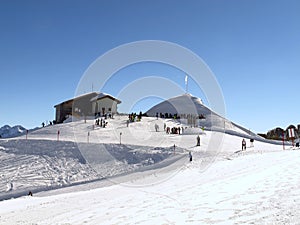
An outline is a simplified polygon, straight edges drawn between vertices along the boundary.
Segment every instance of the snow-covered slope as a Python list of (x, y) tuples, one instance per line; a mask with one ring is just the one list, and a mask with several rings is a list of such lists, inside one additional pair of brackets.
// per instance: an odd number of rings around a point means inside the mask
[[(200, 128), (183, 127), (183, 134), (168, 134), (163, 130), (164, 124), (169, 127), (179, 127), (183, 126), (176, 120), (147, 117), (143, 117), (142, 121), (126, 124), (127, 116), (117, 116), (113, 119), (107, 119), (108, 125), (104, 128), (94, 125), (94, 120), (80, 121), (50, 126), (27, 133), (27, 141), (25, 135), (10, 139), (1, 139), (0, 144), (0, 174), (1, 178), (0, 185), (0, 196), (3, 200), (7, 196), (18, 196), (29, 190), (41, 190), (90, 181), (127, 173), (159, 163), (174, 155), (174, 146), (177, 155), (185, 156), (188, 151), (199, 152), (209, 160), (202, 165), (202, 169), (214, 161), (217, 155), (229, 156), (240, 149), (241, 137), (224, 134), (219, 135), (223, 139), (221, 149), (209, 149), (209, 146), (213, 146), (212, 139), (216, 132), (207, 131), (203, 132)], [(280, 145), (272, 145), (256, 141), (254, 151), (266, 150), (273, 151), (281, 149)], [(201, 137), (201, 147), (195, 147), (198, 133)], [(155, 125), (159, 125), (159, 130), (155, 133)]]
[[(179, 224), (224, 223), (228, 221), (239, 223), (250, 221), (262, 223), (266, 220), (274, 223), (274, 218), (270, 216), (274, 211), (270, 207), (281, 205), (284, 197), (269, 201), (265, 198), (274, 198), (277, 192), (283, 193), (284, 187), (289, 189), (298, 188), (293, 170), (286, 169), (290, 166), (294, 168), (297, 163), (296, 151), (281, 152), (283, 146), (256, 140), (252, 148), (247, 138), (247, 151), (241, 152), (241, 140), (248, 135), (237, 131), (235, 135), (185, 126), (179, 120), (150, 117), (143, 117), (141, 121), (127, 124), (128, 116), (115, 116), (114, 119), (106, 119), (107, 127), (95, 126), (94, 120), (72, 122), (45, 127), (31, 132), (26, 136), (0, 140), (0, 199), (23, 196), (30, 190), (38, 197), (27, 197), (0, 202), (0, 214), (1, 224), (29, 223), (56, 224), (66, 223), (77, 224), (88, 223), (117, 224), (130, 223), (153, 224), (172, 223)], [(168, 127), (183, 127), (183, 134), (167, 134), (164, 130), (164, 124)], [(296, 195), (289, 191), (288, 202), (283, 208), (278, 208), (275, 213), (281, 213), (292, 205)], [(215, 146), (212, 140), (216, 135), (222, 139), (219, 146)], [(244, 206), (251, 209), (247, 215), (239, 209)], [(196, 146), (196, 138), (199, 134), (201, 138), (201, 146)], [(253, 205), (268, 204), (269, 209), (263, 205), (259, 208), (251, 207), (253, 201)], [(250, 203), (240, 200), (239, 195), (245, 199), (250, 195)], [(193, 154), (193, 162), (189, 163), (188, 152)], [(279, 223), (284, 222), (287, 215), (278, 218)], [(270, 187), (274, 189), (262, 194), (264, 189)], [(296, 211), (288, 211), (297, 219)], [(160, 128), (155, 132), (155, 124)], [(281, 184), (282, 180), (286, 181), (285, 185)], [(56, 189), (65, 186), (69, 188)], [(280, 168), (286, 168), (283, 172)]]
[(121, 184), (104, 183), (105, 181), (62, 189), (56, 191), (37, 194), (32, 197), (26, 197), (0, 202), (0, 210), (1, 224), (125, 224), (250, 224), (299, 224), (300, 218), (300, 187), (298, 174), (300, 173), (300, 159), (298, 151), (282, 151), (277, 152), (239, 156), (233, 160), (219, 161), (214, 164), (207, 170), (200, 174), (199, 169), (200, 158), (195, 157), (195, 162), (189, 163), (173, 176), (163, 182), (152, 185), (147, 185), (157, 179), (162, 173), (129, 178)]

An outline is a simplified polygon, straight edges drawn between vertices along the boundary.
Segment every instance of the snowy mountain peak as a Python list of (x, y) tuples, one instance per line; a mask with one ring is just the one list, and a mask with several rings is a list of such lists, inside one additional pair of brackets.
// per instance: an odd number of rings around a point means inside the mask
[(0, 131), (4, 130), (8, 130), (12, 128), (8, 125), (4, 125), (4, 126), (0, 128)]
[(0, 128), (0, 137), (4, 138), (8, 138), (15, 137), (21, 135), (25, 132), (26, 132), (26, 129), (23, 127), (19, 125), (14, 126), (12, 127), (8, 125), (4, 125), (4, 126)]

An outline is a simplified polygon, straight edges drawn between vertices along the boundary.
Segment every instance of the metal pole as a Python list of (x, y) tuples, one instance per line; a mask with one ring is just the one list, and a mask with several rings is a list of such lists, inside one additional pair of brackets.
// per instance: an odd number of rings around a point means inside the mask
[(284, 136), (284, 132), (283, 130), (282, 138), (283, 146), (283, 150), (285, 150)]

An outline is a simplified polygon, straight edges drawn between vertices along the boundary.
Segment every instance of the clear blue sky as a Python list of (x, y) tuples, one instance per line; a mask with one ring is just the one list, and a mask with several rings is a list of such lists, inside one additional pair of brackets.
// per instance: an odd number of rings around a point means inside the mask
[[(12, 125), (20, 124), (28, 128), (40, 126), (41, 122), (54, 119), (54, 105), (74, 96), (77, 85), (84, 72), (92, 62), (107, 51), (125, 43), (142, 40), (162, 40), (176, 43), (190, 49), (202, 58), (214, 73), (222, 89), (226, 104), (227, 118), (256, 132), (265, 132), (273, 127), (300, 123), (299, 112), (300, 60), (300, 1), (296, 0), (212, 0), (179, 1), (169, 0), (159, 1), (131, 0), (83, 1), (69, 0), (55, 1), (41, 0), (31, 1), (1, 0), (0, 5), (0, 68), (1, 80), (0, 84), (1, 100), (0, 126), (7, 124)], [(164, 76), (176, 82), (184, 89), (184, 75), (172, 69), (165, 70), (147, 65), (149, 74), (158, 75), (164, 71)], [(127, 83), (127, 76), (120, 76), (110, 87), (106, 87), (105, 91), (115, 95), (117, 88)], [(137, 65), (135, 78), (145, 75)], [(201, 95), (190, 86), (190, 92), (195, 95)]]

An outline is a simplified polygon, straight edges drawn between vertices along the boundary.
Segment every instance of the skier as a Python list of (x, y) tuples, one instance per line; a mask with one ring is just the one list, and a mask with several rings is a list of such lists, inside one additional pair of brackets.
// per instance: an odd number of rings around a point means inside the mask
[(190, 163), (192, 160), (192, 156), (191, 151), (189, 151), (189, 155)]
[(200, 136), (198, 134), (197, 139), (197, 145), (195, 146), (200, 146)]
[(242, 141), (242, 150), (246, 150), (246, 142), (244, 138)]

